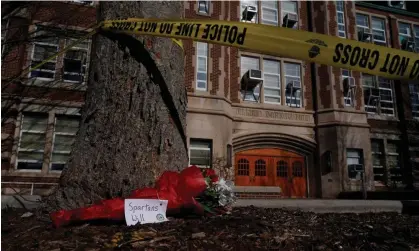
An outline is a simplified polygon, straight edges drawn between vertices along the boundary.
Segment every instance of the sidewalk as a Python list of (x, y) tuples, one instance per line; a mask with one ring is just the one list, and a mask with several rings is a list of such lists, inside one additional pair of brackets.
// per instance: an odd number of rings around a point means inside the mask
[[(304, 211), (310, 211), (318, 213), (356, 213), (379, 212), (392, 212), (401, 213), (406, 211), (406, 205), (419, 213), (419, 201), (402, 201), (380, 200), (344, 200), (328, 199), (330, 200), (322, 199), (274, 199), (270, 200), (262, 199), (242, 199), (237, 201), (234, 207), (239, 207), (252, 206), (266, 208), (284, 208), (294, 210), (298, 209)], [(22, 203), (26, 208), (31, 209), (36, 208), (39, 204), (40, 196), (23, 196), (24, 198), (20, 196), (8, 196), (2, 195), (1, 198), (2, 209), (6, 208), (7, 206), (12, 207), (22, 208)]]

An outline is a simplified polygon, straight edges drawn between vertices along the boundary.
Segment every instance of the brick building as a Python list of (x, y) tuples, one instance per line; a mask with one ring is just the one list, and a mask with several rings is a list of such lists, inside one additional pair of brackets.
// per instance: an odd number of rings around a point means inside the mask
[[(419, 88), (417, 81), (392, 81), (383, 78), (323, 65), (319, 65), (288, 58), (279, 58), (222, 46), (183, 40), (185, 53), (185, 83), (188, 93), (187, 133), (189, 146), (190, 164), (215, 167), (224, 176), (234, 179), (237, 191), (241, 197), (294, 198), (320, 197), (333, 198), (344, 192), (359, 191), (362, 183), (357, 168), (365, 169), (365, 184), (368, 191), (393, 190), (411, 190), (419, 188), (419, 132), (417, 122), (419, 118)], [(8, 116), (2, 118), (2, 193), (22, 192), (45, 193), (57, 180), (68, 156), (78, 124), (77, 120), (83, 100), (90, 45), (85, 43), (33, 73), (27, 83), (14, 83), (2, 89), (2, 107), (9, 106)], [(371, 2), (336, 1), (322, 2), (283, 1), (279, 2), (235, 1), (187, 1), (184, 16), (188, 19), (209, 19), (254, 22), (309, 31), (401, 49), (419, 52), (419, 12), (414, 2), (395, 1)], [(2, 36), (2, 41), (40, 30), (47, 34), (52, 27), (61, 27), (60, 31), (86, 32), (95, 19), (95, 7), (71, 3), (53, 2), (53, 8), (39, 5), (11, 14), (6, 25), (11, 28)], [(47, 39), (34, 41), (7, 52), (2, 64), (2, 76), (12, 76), (18, 71), (42, 59), (51, 51), (56, 51), (69, 41), (67, 32), (65, 39), (51, 41)], [(260, 75), (263, 79), (251, 93), (242, 87), (250, 81), (249, 72)], [(25, 23), (23, 32), (13, 31), (14, 24)], [(67, 11), (76, 17), (64, 16)]]

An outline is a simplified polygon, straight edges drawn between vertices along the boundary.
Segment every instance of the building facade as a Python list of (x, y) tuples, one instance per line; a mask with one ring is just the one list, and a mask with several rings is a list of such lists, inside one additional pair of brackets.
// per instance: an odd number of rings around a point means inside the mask
[[(225, 178), (234, 180), (236, 191), (241, 198), (335, 198), (341, 193), (361, 190), (363, 182), (367, 191), (419, 189), (419, 127), (419, 81), (394, 81), (349, 70), (292, 59), (259, 54), (234, 48), (185, 40), (183, 44), (185, 53), (185, 85), (188, 92), (187, 131), (190, 163), (203, 167), (213, 167)], [(90, 45), (88, 42), (51, 61), (40, 70), (30, 73), (30, 87), (27, 83), (11, 84), (2, 92), (2, 107), (10, 106), (4, 124), (2, 116), (2, 193), (30, 191), (34, 193), (46, 193), (56, 182), (71, 150), (71, 144), (78, 127), (78, 117), (83, 100)], [(334, 1), (320, 2), (285, 1), (185, 1), (185, 18), (252, 22), (320, 33), (419, 53), (419, 11), (411, 12), (414, 2), (395, 1), (375, 2)], [(2, 47), (2, 76), (12, 76), (29, 65), (45, 59), (49, 52), (63, 47), (71, 39), (67, 38), (62, 40), (38, 39), (7, 53), (4, 60)], [(26, 23), (26, 33), (47, 32), (53, 15), (63, 17), (62, 13), (39, 7), (35, 10), (12, 15), (6, 25), (12, 28), (15, 21)], [(71, 13), (80, 13), (75, 24), (68, 24), (69, 17), (63, 20), (62, 31), (87, 32), (94, 21), (95, 5), (56, 2), (56, 10), (69, 11), (68, 5), (79, 9)], [(23, 33), (4, 28), (8, 31), (2, 36), (2, 41)], [(256, 85), (254, 89), (246, 88), (251, 79)], [(5, 63), (8, 56), (13, 63)], [(364, 176), (357, 170), (364, 170)]]

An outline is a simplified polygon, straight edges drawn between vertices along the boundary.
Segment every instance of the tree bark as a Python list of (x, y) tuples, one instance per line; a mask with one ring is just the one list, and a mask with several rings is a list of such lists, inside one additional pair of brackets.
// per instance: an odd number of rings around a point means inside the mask
[[(101, 32), (93, 38), (89, 78), (84, 106), (82, 110), (80, 127), (67, 168), (63, 171), (57, 190), (45, 200), (48, 210), (69, 209), (87, 205), (99, 200), (119, 196), (126, 196), (134, 189), (146, 186), (153, 186), (156, 178), (165, 170), (178, 171), (186, 167), (188, 158), (185, 135), (187, 98), (184, 83), (184, 59), (183, 50), (169, 39), (153, 37), (134, 36)], [(100, 2), (98, 9), (98, 21), (130, 17), (159, 18), (180, 18), (183, 14), (183, 2), (135, 1), (113, 2)], [(144, 49), (142, 42), (148, 38), (151, 49)], [(159, 52), (161, 59), (156, 56)]]

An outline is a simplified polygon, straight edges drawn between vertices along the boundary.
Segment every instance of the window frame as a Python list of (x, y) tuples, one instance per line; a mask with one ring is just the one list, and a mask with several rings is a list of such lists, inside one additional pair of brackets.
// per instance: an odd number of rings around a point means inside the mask
[[(36, 79), (42, 81), (54, 81), (56, 78), (58, 60), (58, 56), (53, 59), (54, 60), (50, 60), (47, 62), (54, 63), (54, 70), (48, 70), (38, 69), (28, 72), (28, 78), (31, 79)], [(34, 61), (35, 52), (36, 50), (36, 46), (47, 46), (51, 47), (55, 46), (56, 48), (56, 54), (60, 49), (60, 40), (61, 39), (57, 38), (57, 44), (46, 43), (41, 41), (36, 41), (32, 42), (32, 48), (29, 66), (31, 66)], [(35, 71), (44, 72), (48, 72), (53, 73), (53, 77), (52, 78), (38, 77), (32, 77), (31, 74)], [(38, 28), (43, 26), (47, 27), (49, 26), (41, 25), (34, 25), (34, 33), (36, 34), (38, 31), (38, 29), (42, 30), (42, 28)], [(44, 58), (41, 62), (45, 60)]]
[[(364, 162), (363, 149), (355, 148), (346, 148), (346, 167), (346, 171), (348, 179), (352, 181), (357, 181), (357, 179), (355, 178), (351, 178), (349, 174), (349, 168), (348, 159), (358, 159), (358, 164), (364, 165), (363, 166), (364, 171), (365, 169)], [(359, 153), (358, 157), (348, 157), (348, 152), (351, 152), (349, 151), (353, 152), (357, 152), (358, 155)]]
[[(20, 115), (19, 137), (17, 149), (16, 153), (16, 157), (14, 165), (16, 171), (21, 172), (34, 172), (39, 173), (43, 171), (43, 165), (45, 161), (45, 149), (47, 141), (48, 123), (48, 114), (40, 113), (31, 113), (35, 115), (45, 116), (45, 122), (46, 122), (44, 131), (34, 130), (27, 130), (23, 129), (24, 122), (24, 118), (25, 116), (29, 116), (30, 117), (31, 112), (25, 112)], [(29, 148), (21, 148), (21, 142), (23, 133), (38, 134), (43, 134), (44, 136), (44, 148), (41, 150), (37, 150)], [(22, 152), (20, 151), (27, 152), (43, 153), (42, 161), (40, 161), (25, 159), (21, 160), (19, 157), (19, 152)], [(38, 171), (38, 169), (20, 169), (18, 168), (19, 162), (26, 163), (41, 163), (41, 167)]]
[[(345, 17), (346, 19), (345, 12), (345, 1), (336, 1), (336, 13), (338, 29), (337, 28), (338, 37), (345, 38), (347, 38), (346, 33), (346, 22)], [(343, 23), (340, 23), (339, 20), (339, 15), (340, 14), (343, 16), (342, 21), (343, 19)], [(339, 4), (337, 3), (342, 3), (343, 10), (338, 10), (341, 8), (338, 8)], [(343, 32), (341, 29), (340, 31), (340, 26), (343, 26)], [(343, 34), (343, 36), (340, 35), (341, 31)]]
[[(411, 114), (413, 119), (419, 120), (419, 82), (415, 81), (410, 81), (408, 82), (409, 88), (410, 99), (411, 109)], [(416, 96), (417, 103), (413, 102), (414, 98), (412, 97)], [(412, 108), (414, 107), (417, 107), (416, 111)], [(415, 89), (416, 88), (415, 92), (411, 89)], [(417, 87), (412, 87), (415, 86)]]
[[(384, 157), (385, 159), (384, 140), (382, 139), (376, 138), (372, 138), (370, 139), (371, 143), (371, 155), (374, 180), (374, 185), (377, 186), (385, 186), (387, 182), (387, 178), (386, 171), (387, 173), (387, 168)], [(374, 155), (378, 156), (378, 157), (380, 161), (380, 165), (375, 165), (374, 162)], [(373, 143), (377, 143), (379, 148), (379, 152), (375, 152), (373, 147)], [(384, 176), (383, 181), (376, 180), (374, 176)], [(375, 173), (375, 169), (379, 169), (383, 170), (383, 174), (377, 174)]]
[[(212, 1), (208, 0), (203, 1), (197, 0), (197, 13), (200, 15), (210, 15), (210, 9), (211, 5), (210, 7), (211, 2)], [(203, 11), (200, 10), (200, 2), (206, 2), (207, 8), (207, 12)]]
[[(260, 104), (266, 104), (278, 106), (284, 106), (289, 107), (295, 109), (304, 109), (304, 77), (303, 62), (298, 60), (280, 58), (267, 55), (256, 54), (249, 52), (239, 52), (240, 62), (239, 61), (240, 68), (240, 80), (242, 76), (242, 68), (241, 66), (243, 57), (248, 58), (255, 58), (259, 60), (259, 70), (263, 71), (263, 76), (265, 75), (263, 61), (265, 60), (276, 61), (280, 63), (280, 84), (281, 88), (280, 92), (281, 94), (280, 103), (272, 102), (265, 102), (265, 95), (264, 91), (265, 87), (265, 82), (260, 89), (258, 94), (261, 95), (260, 102), (255, 101), (247, 99), (243, 99), (243, 93), (241, 90), (241, 101), (246, 102)], [(287, 75), (285, 73), (285, 65), (286, 63), (299, 65), (300, 71), (300, 75), (299, 77), (301, 85), (300, 94), (298, 100), (300, 100), (300, 106), (293, 106), (287, 105), (286, 100), (287, 95), (286, 94), (286, 85), (285, 80)]]
[[(32, 71), (27, 73), (27, 76), (30, 81), (32, 79), (36, 81), (47, 82), (56, 81), (60, 83), (75, 85), (73, 84), (82, 85), (86, 85), (87, 81), (90, 64), (90, 55), (91, 51), (92, 40), (93, 39), (89, 38), (83, 41), (83, 43), (87, 43), (88, 47), (87, 49), (75, 46), (68, 50), (86, 50), (86, 71), (83, 78), (85, 80), (82, 82), (67, 80), (64, 79), (64, 60), (66, 53), (63, 54), (63, 56), (56, 56), (54, 59), (47, 61), (55, 64), (54, 70), (46, 70), (38, 69), (33, 71), (50, 72), (54, 74), (52, 78), (39, 77), (31, 76)], [(70, 36), (61, 37), (57, 36), (57, 44), (47, 43), (41, 41), (37, 41), (31, 42), (30, 54), (28, 61), (28, 66), (30, 67), (34, 61), (36, 46), (56, 46), (56, 52), (60, 51), (68, 45), (67, 40), (73, 39), (77, 40), (78, 38), (71, 36), (72, 33), (78, 33), (81, 31), (74, 27), (72, 29), (68, 29)], [(44, 23), (40, 23), (31, 25), (31, 30), (36, 34), (38, 27), (40, 27), (41, 31), (44, 26), (48, 32), (48, 27), (55, 28), (48, 24)], [(56, 72), (62, 70), (62, 75)], [(58, 68), (58, 66), (61, 62), (62, 67)]]
[[(62, 60), (63, 69), (62, 80), (65, 83), (81, 84), (83, 85), (87, 83), (85, 79), (88, 79), (88, 72), (90, 60), (90, 56), (89, 53), (91, 50), (91, 42), (89, 39), (87, 42), (87, 48), (80, 47), (76, 45), (64, 53)], [(80, 71), (80, 75), (83, 75), (83, 80), (82, 82), (69, 80), (64, 79), (64, 75), (66, 74), (71, 75), (77, 75), (70, 72), (66, 72), (64, 71), (65, 63), (65, 58), (68, 51), (85, 51), (86, 53), (86, 64), (81, 64), (81, 68), (85, 67), (85, 73), (83, 74)], [(66, 38), (65, 41), (65, 46), (67, 46), (74, 42), (77, 39), (71, 38)], [(70, 42), (68, 44), (68, 41), (72, 41)]]
[[(196, 90), (201, 91), (208, 91), (208, 71), (209, 67), (208, 65), (209, 45), (208, 43), (198, 42), (195, 43), (196, 49), (196, 62), (195, 79), (196, 77), (195, 86)], [(198, 80), (198, 74), (201, 73), (206, 73), (205, 88), (202, 88), (198, 87), (198, 82), (203, 82), (202, 80)], [(206, 71), (204, 72), (199, 70), (199, 60), (200, 58), (204, 59), (206, 63)], [(199, 55), (199, 48), (198, 50), (199, 44), (205, 44), (206, 48), (207, 55), (203, 56), (204, 55)]]
[[(72, 136), (76, 137), (77, 133), (70, 133), (56, 132), (57, 118), (58, 117), (64, 117), (78, 119), (79, 123), (81, 118), (80, 116), (69, 115), (55, 114), (54, 117), (54, 122), (51, 147), (51, 152), (49, 158), (49, 167), (48, 171), (54, 173), (60, 173), (63, 171), (61, 170), (52, 170), (52, 165), (55, 164), (67, 164), (67, 162), (63, 163), (61, 162), (54, 162), (53, 164), (53, 155), (54, 153), (63, 154), (71, 154), (71, 150), (69, 151), (56, 151), (55, 153), (54, 148), (56, 135), (68, 136)], [(79, 129), (80, 127), (80, 123), (79, 124)]]
[[(257, 13), (255, 17), (255, 21), (246, 21), (242, 20), (242, 13), (244, 9), (244, 8), (241, 7), (245, 5), (243, 5), (243, 1), (240, 1), (240, 6), (239, 10), (240, 22), (244, 22), (260, 24), (271, 25), (279, 27), (282, 27), (283, 23), (284, 12), (297, 15), (298, 19), (300, 19), (299, 10), (300, 8), (299, 1), (284, 1), (287, 2), (292, 2), (296, 3), (297, 11), (298, 12), (294, 13), (287, 11), (283, 11), (282, 4), (283, 1), (274, 1), (277, 3), (277, 7), (276, 11), (275, 9), (268, 7), (263, 7), (270, 10), (275, 10), (277, 14), (278, 19), (277, 24), (269, 23), (263, 23), (262, 20), (263, 15), (262, 2), (260, 1), (255, 1), (256, 3), (255, 8), (256, 6)], [(300, 21), (298, 20), (295, 27), (292, 29), (299, 29), (300, 27)]]
[[(344, 106), (347, 107), (354, 107), (355, 103), (355, 94), (352, 90), (350, 93), (350, 98), (346, 97), (346, 93), (344, 93)], [(344, 79), (353, 77), (352, 75), (352, 71), (347, 69), (341, 69), (341, 77), (342, 85), (344, 80)], [(349, 72), (347, 76), (342, 73), (345, 71)], [(347, 103), (348, 99), (350, 101), (349, 104)], [(343, 87), (342, 91), (344, 89)]]
[[(371, 75), (362, 73), (361, 76), (361, 82), (363, 91), (364, 105), (364, 110), (369, 114), (382, 116), (391, 117), (396, 117), (397, 115), (397, 108), (396, 110), (397, 103), (394, 90), (394, 80), (383, 78), (387, 80), (390, 85), (392, 87), (390, 88), (381, 87), (380, 84), (379, 78), (382, 78), (379, 76)], [(369, 86), (365, 86), (364, 81), (364, 75), (372, 76), (374, 79), (373, 84), (373, 88), (375, 88), (379, 89), (380, 97), (382, 96), (381, 91), (390, 91), (392, 99), (392, 102), (380, 99), (380, 111), (377, 110), (377, 106), (369, 106), (369, 105), (365, 103), (365, 90), (366, 88), (370, 88)], [(383, 107), (382, 109), (381, 103), (389, 103), (393, 104), (393, 108), (383, 108), (386, 110), (392, 110), (393, 112), (392, 114), (384, 113), (382, 111)], [(373, 109), (374, 107), (376, 110), (376, 112), (367, 111), (367, 108)]]
[[(358, 32), (358, 28), (360, 28), (367, 29), (371, 34), (371, 36), (370, 41), (363, 41), (361, 42), (373, 43), (377, 45), (388, 47), (389, 46), (389, 42), (387, 38), (388, 34), (387, 33), (388, 28), (387, 17), (385, 16), (374, 14), (369, 13), (361, 11), (356, 11), (355, 16), (356, 36), (358, 41), (359, 41)], [(381, 19), (384, 23), (384, 30), (377, 29), (373, 28), (373, 26), (372, 22), (373, 18), (377, 19)], [(357, 24), (357, 17), (358, 15), (367, 16), (368, 26), (360, 25)], [(381, 40), (376, 40), (374, 37), (374, 30), (381, 31), (379, 32), (384, 31), (384, 35), (385, 41)]]
[[(211, 139), (194, 138), (190, 138), (189, 141), (189, 147), (188, 152), (189, 156), (188, 165), (190, 166), (195, 164), (191, 164), (191, 150), (202, 150), (209, 151), (209, 166), (196, 165), (197, 167), (202, 168), (212, 168), (213, 162), (212, 156), (213, 152), (213, 140)], [(196, 147), (192, 146), (192, 142), (196, 142), (208, 144), (211, 147)]]
[[(413, 38), (415, 43), (416, 47), (419, 48), (419, 23), (415, 23), (407, 20), (399, 20), (397, 21), (398, 37), (398, 42), (401, 49), (402, 45), (401, 40), (400, 38), (402, 37)], [(409, 32), (410, 34), (401, 33), (400, 24), (404, 24), (409, 25)], [(416, 31), (417, 28), (417, 33)]]

